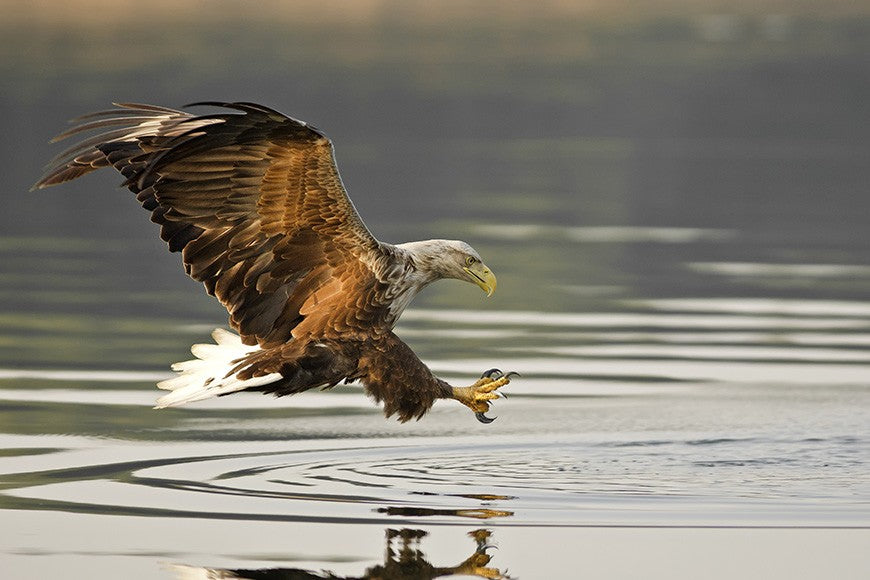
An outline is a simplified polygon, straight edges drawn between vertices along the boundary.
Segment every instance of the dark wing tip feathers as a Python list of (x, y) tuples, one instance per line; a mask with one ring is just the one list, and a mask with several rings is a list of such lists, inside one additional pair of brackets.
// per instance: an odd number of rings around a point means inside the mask
[(256, 103), (241, 101), (236, 102), (214, 101), (198, 101), (184, 105), (185, 108), (200, 106), (210, 106), (235, 109), (242, 111), (249, 111), (249, 110), (272, 114), (283, 118), (285, 115), (271, 108)]
[(236, 102), (208, 101), (199, 101), (184, 105), (184, 108), (203, 106), (208, 106), (233, 109), (245, 113), (255, 113), (268, 115), (271, 119), (281, 122), (289, 122), (294, 125), (307, 129), (319, 136), (325, 138), (329, 139), (320, 129), (302, 120), (287, 115), (269, 107), (255, 103), (242, 101)]
[[(201, 106), (209, 106), (234, 109), (244, 112), (255, 112), (267, 114), (280, 120), (289, 119), (289, 117), (271, 108), (255, 103), (242, 101), (238, 102), (204, 101), (199, 101), (187, 104), (183, 107), (187, 108)], [(296, 120), (296, 121), (304, 125), (306, 123)]]

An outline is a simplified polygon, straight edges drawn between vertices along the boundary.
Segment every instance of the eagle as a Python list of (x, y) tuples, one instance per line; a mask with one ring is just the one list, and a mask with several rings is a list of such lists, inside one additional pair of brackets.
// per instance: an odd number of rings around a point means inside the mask
[(340, 383), (360, 382), (388, 417), (395, 416), (402, 422), (422, 418), (438, 399), (454, 399), (470, 408), (483, 424), (494, 420), (486, 414), (492, 401), (505, 395), (497, 391), (518, 374), (491, 368), (470, 386), (455, 387), (436, 376), (394, 332), (394, 326), (414, 297), (431, 282), (449, 277), (476, 284), (489, 296), (496, 290), (496, 277), (467, 242), (440, 239), (391, 244), (377, 240), (365, 225), (348, 196), (337, 169), (331, 141), (315, 127), (256, 103), (207, 101), (184, 107), (209, 106), (220, 112), (197, 115), (187, 111), (140, 103), (114, 103), (114, 108), (74, 119), (75, 126), (55, 137), (53, 142), (84, 133), (90, 135), (50, 160), (34, 190), (63, 183), (104, 167), (113, 167), (156, 225), (170, 252), (180, 252), (186, 274), (198, 282), (228, 310), (231, 330), (215, 329), (212, 343), (192, 346), (193, 359), (171, 365), (177, 375), (156, 385), (170, 392), (156, 401), (158, 409), (242, 391), (256, 391), (283, 397), (315, 388), (329, 389)]

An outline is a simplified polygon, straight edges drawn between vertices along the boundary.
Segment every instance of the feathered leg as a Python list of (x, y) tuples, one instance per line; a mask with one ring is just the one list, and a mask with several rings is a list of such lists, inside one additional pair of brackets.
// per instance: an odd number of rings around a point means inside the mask
[(396, 414), (401, 422), (421, 418), (437, 399), (455, 399), (470, 408), (481, 423), (491, 423), (494, 419), (486, 416), (491, 401), (506, 396), (495, 391), (509, 383), (512, 376), (518, 376), (515, 372), (503, 373), (497, 369), (490, 369), (475, 383), (466, 387), (454, 387), (434, 375), (407, 346), (393, 334), (389, 333), (378, 340), (362, 342), (359, 347), (360, 357), (358, 371), (352, 376), (362, 381), (368, 393), (378, 402), (383, 402), (386, 417)]

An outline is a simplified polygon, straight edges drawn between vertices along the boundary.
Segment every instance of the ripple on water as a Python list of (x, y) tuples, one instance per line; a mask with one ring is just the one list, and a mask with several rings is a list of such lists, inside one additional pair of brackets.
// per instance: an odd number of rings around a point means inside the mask
[[(480, 447), (476, 442), (432, 440), (412, 445), (374, 447), (375, 442), (361, 442), (353, 447), (286, 450), (273, 443), (256, 452), (253, 444), (235, 444), (237, 452), (183, 457), (170, 445), (154, 459), (76, 467), (29, 475), (5, 492), (19, 499), (28, 498), (66, 511), (103, 512), (234, 519), (339, 522), (451, 523), (485, 519), (509, 525), (789, 525), (810, 519), (814, 524), (866, 520), (867, 514), (849, 512), (843, 502), (861, 492), (846, 481), (860, 465), (827, 472), (825, 484), (840, 476), (842, 486), (822, 491), (807, 469), (822, 464), (831, 441), (814, 442), (809, 456), (774, 457), (761, 455), (771, 442), (751, 439), (657, 439), (628, 442), (564, 439), (546, 445), (526, 439)], [(803, 499), (823, 496), (832, 501), (802, 513)], [(803, 440), (777, 442), (782, 447), (809, 445)], [(712, 459), (708, 447), (722, 448)]]

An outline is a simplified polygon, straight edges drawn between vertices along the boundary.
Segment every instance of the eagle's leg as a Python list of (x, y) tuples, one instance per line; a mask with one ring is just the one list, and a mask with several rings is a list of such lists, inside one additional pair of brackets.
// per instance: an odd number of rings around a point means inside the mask
[(477, 419), (483, 423), (490, 423), (495, 420), (485, 415), (490, 407), (490, 401), (500, 398), (506, 398), (506, 395), (496, 392), (499, 388), (508, 384), (512, 376), (519, 376), (516, 372), (503, 373), (497, 369), (489, 369), (473, 384), (466, 387), (452, 387), (453, 398), (467, 406), (474, 412)]

